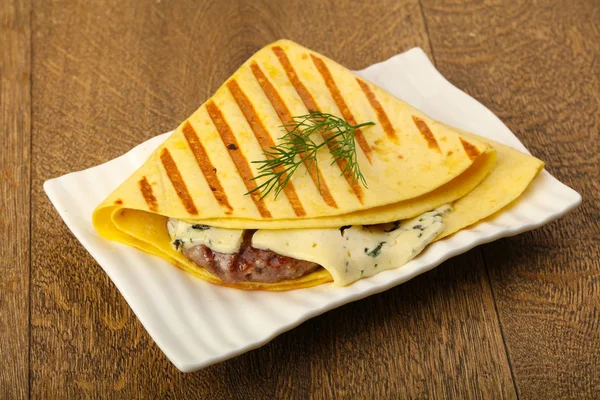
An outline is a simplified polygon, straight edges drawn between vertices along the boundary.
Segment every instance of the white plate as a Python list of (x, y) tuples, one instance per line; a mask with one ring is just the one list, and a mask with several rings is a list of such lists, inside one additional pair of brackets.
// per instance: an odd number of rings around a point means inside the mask
[[(45, 182), (44, 189), (68, 227), (108, 274), (156, 343), (177, 368), (185, 372), (194, 371), (261, 346), (280, 334), (315, 316), (339, 306), (391, 288), (435, 267), (447, 259), (481, 244), (536, 228), (561, 216), (581, 203), (581, 196), (543, 170), (518, 202), (492, 219), (478, 224), (430, 246), (416, 259), (398, 269), (386, 271), (343, 288), (332, 288), (326, 285), (305, 289), (278, 293), (236, 290), (207, 283), (175, 268), (166, 261), (121, 244), (100, 238), (91, 224), (91, 214), (94, 208), (128, 176), (141, 165), (155, 148), (167, 138), (167, 133), (147, 141), (120, 157), (102, 165)], [(416, 48), (359, 72), (361, 76), (375, 83), (436, 119), (506, 144), (525, 152), (526, 148), (492, 112), (444, 79), (421, 49)]]

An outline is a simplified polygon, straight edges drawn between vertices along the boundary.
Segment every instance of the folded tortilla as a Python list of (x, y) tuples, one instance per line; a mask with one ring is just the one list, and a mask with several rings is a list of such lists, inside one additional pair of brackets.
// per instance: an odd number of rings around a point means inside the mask
[[(445, 204), (466, 204), (449, 225), (455, 231), (486, 217), (518, 197), (543, 164), (534, 158), (476, 136), (462, 132), (438, 122), (324, 56), (286, 40), (281, 40), (265, 47), (255, 54), (228, 79), (207, 102), (178, 127), (141, 167), (99, 205), (93, 213), (93, 224), (103, 237), (125, 243), (161, 257), (198, 276), (214, 283), (223, 284), (221, 280), (188, 260), (171, 246), (165, 223), (168, 217), (217, 227), (241, 229), (261, 229), (284, 235), (286, 229), (337, 228), (343, 225), (362, 225), (384, 223), (413, 217)], [(262, 198), (259, 189), (252, 192), (260, 183), (256, 161), (265, 160), (264, 151), (270, 150), (286, 132), (282, 125), (290, 123), (293, 117), (307, 114), (315, 110), (341, 117), (352, 125), (370, 121), (376, 124), (355, 130), (357, 158), (368, 187), (344, 174), (345, 162), (332, 163), (328, 149), (318, 152), (318, 164), (301, 165), (278, 198), (271, 193)], [(245, 289), (285, 290), (315, 285), (332, 280), (327, 270), (320, 269), (298, 279), (271, 284), (250, 282), (227, 285)], [(495, 197), (502, 184), (501, 200), (472, 208), (467, 200), (471, 193), (476, 193), (475, 204)], [(495, 170), (499, 175), (480, 191), (475, 191), (492, 176)], [(515, 171), (524, 178), (514, 185), (509, 182)], [(512, 162), (505, 165), (497, 154)]]

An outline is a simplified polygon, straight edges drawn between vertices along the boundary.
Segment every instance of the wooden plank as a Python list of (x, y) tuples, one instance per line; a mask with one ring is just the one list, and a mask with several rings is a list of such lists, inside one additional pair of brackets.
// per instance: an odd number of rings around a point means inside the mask
[(30, 5), (28, 0), (4, 2), (0, 3), (0, 339), (0, 398), (26, 398), (28, 394), (29, 320), (29, 282), (30, 260), (29, 254), (30, 196), (30, 145), (31, 135), (30, 114), (31, 110), (30, 93)]
[(154, 344), (109, 279), (64, 225), (42, 191), (42, 183), (47, 179), (104, 162), (125, 152), (135, 145), (151, 137), (173, 129), (196, 108), (246, 58), (238, 40), (241, 35), (236, 26), (223, 21), (238, 19), (236, 2), (229, 2), (183, 3), (155, 2), (81, 1), (38, 1), (33, 9), (33, 67), (36, 72), (33, 78), (33, 128), (36, 133), (33, 143), (33, 186), (32, 317), (31, 395), (38, 398), (53, 398), (57, 392), (64, 398), (96, 397), (153, 398), (153, 394), (165, 394), (182, 381), (183, 375), (178, 372)]
[[(234, 376), (251, 370), (254, 375), (276, 380), (271, 387), (262, 383), (260, 388), (269, 388), (271, 396), (292, 397), (304, 394), (319, 398), (423, 398), (516, 397), (505, 354), (492, 298), (480, 254), (473, 252), (443, 264), (440, 268), (395, 289), (330, 312), (295, 329), (268, 346), (227, 363), (242, 363), (234, 369)], [(430, 55), (428, 40), (418, 2), (381, 2), (334, 6), (326, 1), (308, 10), (303, 4), (287, 4), (284, 8), (267, 1), (247, 5), (248, 25), (258, 27), (247, 38), (256, 47), (283, 36), (315, 49), (353, 69), (359, 69), (416, 46), (421, 47)], [(251, 398), (261, 392), (249, 390), (251, 378), (236, 384), (237, 391)], [(270, 27), (268, 21), (286, 21), (278, 31)], [(316, 24), (306, 33), (310, 21)], [(277, 355), (289, 361), (282, 364)]]
[(405, 285), (314, 319), (257, 350), (193, 374), (180, 374), (152, 342), (111, 282), (63, 225), (40, 189), (45, 179), (95, 165), (121, 154), (143, 140), (173, 128), (207, 98), (245, 59), (264, 44), (284, 36), (321, 51), (352, 68), (360, 68), (417, 45), (429, 49), (418, 1), (402, 2), (383, 1), (358, 6), (350, 1), (337, 7), (326, 1), (311, 2), (311, 6), (273, 1), (245, 2), (241, 1), (137, 4), (125, 7), (118, 1), (80, 2), (39, 2), (34, 9), (34, 93), (33, 192), (32, 395), (43, 398), (58, 392), (70, 398), (83, 396), (148, 398), (159, 396), (221, 398), (365, 397), (515, 397), (492, 297), (480, 253), (470, 252)]
[(570, 215), (541, 229), (483, 247), (519, 394), (522, 398), (597, 398), (600, 394), (600, 236), (600, 142), (597, 137), (600, 127), (600, 35), (598, 31), (600, 12), (597, 2), (581, 1), (565, 3), (560, 1), (533, 2), (525, 1), (485, 1), (463, 5), (424, 0), (424, 11), (434, 53), (443, 74), (493, 110), (534, 154), (545, 161), (549, 172), (584, 195), (582, 206)]

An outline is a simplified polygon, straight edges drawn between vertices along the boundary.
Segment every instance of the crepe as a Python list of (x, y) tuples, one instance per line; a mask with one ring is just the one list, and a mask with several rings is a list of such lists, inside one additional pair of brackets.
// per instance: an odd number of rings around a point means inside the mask
[(544, 167), (544, 162), (536, 158), (518, 151), (512, 148), (489, 139), (477, 136), (467, 132), (461, 131), (462, 135), (471, 138), (476, 138), (496, 149), (496, 161), (488, 175), (472, 192), (453, 203), (453, 211), (444, 220), (445, 228), (435, 240), (439, 240), (495, 214), (519, 198), (536, 176)]
[[(440, 123), (325, 57), (290, 41), (280, 40), (258, 51), (227, 80), (208, 101), (178, 127), (141, 167), (99, 205), (93, 213), (93, 225), (103, 237), (128, 244), (161, 257), (186, 270), (214, 283), (224, 284), (220, 279), (190, 261), (172, 247), (165, 223), (168, 217), (221, 228), (266, 230), (275, 234), (285, 234), (285, 229), (338, 228), (343, 225), (363, 225), (384, 223), (414, 217), (439, 206), (467, 199), (495, 166), (497, 171), (495, 144)], [(305, 115), (317, 111), (337, 115), (352, 125), (370, 121), (376, 124), (355, 130), (358, 163), (367, 183), (367, 187), (343, 172), (346, 166), (343, 159), (332, 163), (328, 149), (318, 152), (318, 164), (301, 165), (277, 198), (271, 193), (263, 197), (257, 186), (261, 184), (256, 162), (266, 159), (264, 152), (277, 145), (286, 131), (282, 126), (291, 122), (294, 116)], [(238, 288), (281, 290), (311, 286), (331, 280), (331, 274), (321, 269), (297, 279), (275, 283), (247, 282), (230, 285)], [(523, 191), (509, 187), (500, 203), (460, 213), (451, 224), (455, 231), (492, 213), (497, 205), (514, 200)], [(479, 192), (478, 196), (493, 197), (498, 185), (494, 182)], [(520, 166), (511, 164), (509, 170), (501, 169), (500, 182)], [(523, 185), (528, 184), (535, 174), (528, 166)], [(516, 158), (529, 157), (520, 153)]]
[[(325, 57), (289, 41), (279, 41), (265, 47), (254, 55), (224, 83), (210, 99), (176, 129), (170, 138), (156, 150), (146, 163), (103, 202), (98, 211), (104, 219), (121, 209), (135, 209), (226, 228), (262, 228), (266, 229), (303, 228), (308, 223), (316, 227), (339, 227), (339, 216), (416, 199), (454, 180), (476, 163), (481, 167), (458, 185), (445, 188), (445, 199), (438, 199), (434, 207), (463, 196), (479, 182), (493, 163), (494, 150), (477, 140), (467, 140), (454, 130), (429, 118), (419, 111), (377, 87), (359, 78), (350, 71)], [(304, 115), (316, 110), (337, 115), (354, 124), (373, 120), (376, 124), (355, 131), (358, 162), (369, 188), (342, 174), (344, 162), (332, 163), (328, 149), (318, 154), (318, 167), (301, 165), (280, 197), (268, 196), (262, 199), (259, 191), (244, 196), (261, 183), (251, 179), (259, 174), (255, 162), (266, 159), (263, 151), (271, 148), (285, 132), (281, 125), (290, 122), (292, 116)], [(395, 218), (409, 217), (419, 212), (396, 210)], [(372, 223), (380, 222), (376, 213), (371, 213)]]

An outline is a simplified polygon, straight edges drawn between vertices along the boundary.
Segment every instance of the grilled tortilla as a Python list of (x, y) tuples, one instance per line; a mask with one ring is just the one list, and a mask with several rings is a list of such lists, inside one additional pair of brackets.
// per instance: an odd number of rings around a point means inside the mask
[[(267, 46), (255, 54), (162, 144), (141, 167), (99, 205), (93, 215), (93, 224), (102, 236), (128, 244), (166, 259), (184, 269), (212, 282), (223, 284), (218, 278), (188, 260), (172, 247), (166, 224), (168, 217), (216, 227), (235, 229), (260, 229), (273, 234), (285, 234), (284, 229), (337, 228), (343, 225), (379, 224), (414, 217), (437, 207), (467, 198), (497, 164), (494, 145), (476, 136), (465, 134), (438, 122), (323, 56), (289, 41), (282, 40)], [(318, 153), (318, 164), (300, 166), (280, 196), (267, 195), (263, 199), (259, 189), (250, 194), (260, 183), (255, 161), (265, 160), (265, 151), (276, 145), (285, 132), (281, 125), (289, 123), (293, 116), (304, 115), (314, 110), (337, 115), (353, 125), (371, 120), (376, 124), (356, 130), (357, 158), (368, 187), (342, 173), (346, 166), (343, 160), (333, 163), (327, 149)], [(281, 290), (317, 285), (332, 279), (327, 270), (321, 269), (301, 278), (272, 284), (249, 282), (231, 285), (239, 288)], [(481, 207), (482, 211), (460, 219), (451, 226), (469, 225), (484, 217), (491, 208)], [(512, 201), (523, 191), (509, 190)], [(485, 190), (484, 197), (495, 190), (493, 186)]]

